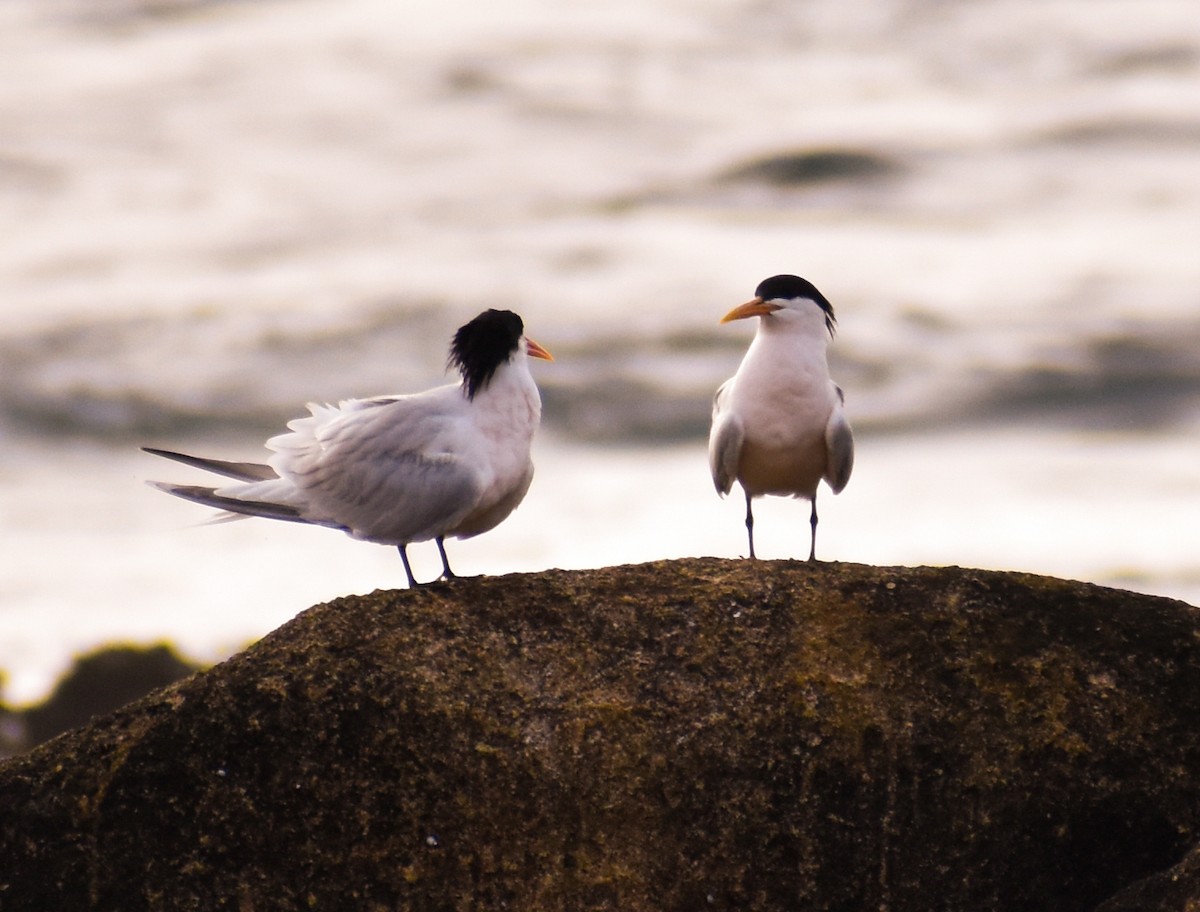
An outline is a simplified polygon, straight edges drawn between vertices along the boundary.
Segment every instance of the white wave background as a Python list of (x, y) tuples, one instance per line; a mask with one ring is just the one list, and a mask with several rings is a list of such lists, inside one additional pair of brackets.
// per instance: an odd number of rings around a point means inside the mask
[[(242, 457), (308, 399), (412, 389), (437, 382), (448, 333), (484, 306), (512, 306), (560, 362), (538, 367), (549, 405), (534, 487), (522, 509), (491, 535), (450, 546), (459, 573), (495, 573), (745, 551), (740, 504), (712, 494), (699, 438), (589, 440), (589, 426), (620, 422), (643, 390), (698, 406), (735, 366), (750, 327), (715, 327), (715, 319), (770, 272), (797, 271), (815, 280), (839, 307), (837, 360), (860, 436), (857, 472), (843, 496), (823, 498), (819, 551), (826, 559), (1022, 568), (1200, 600), (1196, 399), (1200, 198), (1200, 26), (1185, 0), (1141, 4), (1043, 3), (613, 3), (591, 9), (535, 0), (511, 4), (340, 2), (8, 2), (0, 8), (0, 341), (5, 353), (0, 508), (6, 543), (0, 578), (0, 660), (11, 701), (38, 697), (74, 651), (116, 639), (172, 639), (198, 658), (215, 659), (320, 600), (402, 583), (395, 552), (318, 530), (255, 522), (194, 528), (204, 512), (141, 486), (141, 479), (187, 474), (135, 452), (130, 434), (156, 427), (154, 443)], [(898, 165), (893, 177), (784, 187), (717, 179), (735, 165), (766, 156), (819, 149), (859, 149)], [(804, 555), (805, 509), (770, 500), (757, 511), (763, 556)], [(207, 421), (170, 432), (143, 419), (138, 404)], [(596, 382), (634, 390), (605, 412)], [(199, 439), (227, 409), (231, 430), (209, 441)], [(421, 553), (418, 572), (433, 576), (437, 558)]]

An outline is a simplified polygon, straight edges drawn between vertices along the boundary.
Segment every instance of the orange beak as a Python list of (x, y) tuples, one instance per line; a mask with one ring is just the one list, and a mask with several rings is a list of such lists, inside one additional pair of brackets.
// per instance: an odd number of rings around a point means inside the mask
[(736, 320), (759, 316), (764, 316), (781, 309), (780, 305), (764, 301), (760, 298), (755, 298), (733, 309), (723, 316), (719, 322), (722, 324)]
[(527, 353), (529, 357), (540, 359), (553, 362), (555, 359), (549, 352), (531, 338), (526, 337), (527, 349)]

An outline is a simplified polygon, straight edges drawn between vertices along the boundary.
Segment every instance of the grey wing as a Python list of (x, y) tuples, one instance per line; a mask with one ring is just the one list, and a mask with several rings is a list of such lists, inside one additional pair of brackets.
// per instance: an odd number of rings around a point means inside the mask
[(729, 493), (736, 478), (741, 449), (744, 439), (744, 430), (741, 421), (728, 410), (727, 403), (732, 380), (728, 380), (718, 388), (714, 400), (708, 452), (710, 469), (716, 490), (722, 495)]
[(835, 494), (841, 492), (848, 482), (852, 472), (854, 460), (854, 445), (852, 431), (843, 408), (844, 395), (841, 389), (834, 384), (836, 399), (825, 429), (825, 438), (827, 453), (827, 466), (824, 478)]
[(435, 404), (411, 400), (366, 411), (357, 411), (322, 435), (322, 456), (296, 472), (292, 480), (302, 490), (311, 511), (350, 529), (355, 537), (392, 544), (426, 540), (445, 533), (476, 508), (483, 490), (485, 479), (461, 446), (456, 446), (454, 415), (439, 414)]

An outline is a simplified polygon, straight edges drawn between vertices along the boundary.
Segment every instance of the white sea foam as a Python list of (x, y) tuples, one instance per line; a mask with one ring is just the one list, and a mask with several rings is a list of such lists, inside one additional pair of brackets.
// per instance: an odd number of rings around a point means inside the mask
[[(391, 4), (378, 0), (270, 2), (11, 0), (0, 6), (0, 410), (0, 512), (7, 548), (0, 574), (0, 658), (13, 700), (35, 697), (72, 650), (115, 638), (171, 638), (207, 658), (261, 633), (316, 600), (401, 582), (393, 554), (325, 532), (251, 523), (189, 530), (197, 511), (141, 487), (141, 478), (165, 470), (132, 451), (136, 442), (204, 449), (244, 457), (310, 400), (401, 391), (439, 383), (449, 332), (485, 306), (512, 307), (559, 360), (538, 370), (548, 404), (538, 477), (523, 508), (495, 533), (461, 545), (464, 573), (598, 564), (690, 554), (739, 554), (738, 508), (714, 497), (703, 474), (703, 426), (712, 388), (734, 370), (749, 329), (715, 325), (765, 274), (795, 270), (815, 281), (839, 309), (834, 358), (861, 448), (855, 479), (822, 509), (822, 555), (849, 560), (972, 564), (1066, 574), (1200, 600), (1200, 558), (1194, 557), (1200, 398), (1197, 339), (1200, 36), (1190, 0), (1126, 4), (990, 2), (717, 3), (623, 0), (592, 9), (539, 0)], [(732, 168), (771, 157), (796, 162), (815, 152), (865, 154), (889, 166), (877, 177), (780, 184), (721, 180)], [(762, 508), (763, 554), (787, 556), (794, 503)]]

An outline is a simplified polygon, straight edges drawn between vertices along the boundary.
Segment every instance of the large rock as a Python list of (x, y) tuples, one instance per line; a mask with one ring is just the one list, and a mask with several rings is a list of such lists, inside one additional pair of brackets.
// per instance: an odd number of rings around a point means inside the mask
[(1053, 579), (958, 569), (915, 569), (703, 559), (607, 569), (462, 580), (414, 591), (379, 592), (315, 607), (234, 658), (0, 766), (0, 908), (162, 910), (386, 909), (639, 910), (1087, 910), (1185, 857), (1200, 827), (1200, 612), (1182, 603)]
[(109, 646), (76, 658), (71, 667), (44, 702), (20, 714), (27, 741), (33, 746), (72, 728), (83, 725), (96, 716), (119, 707), (153, 690), (184, 678), (197, 670), (197, 666), (184, 660), (167, 644), (146, 647), (123, 645)]

